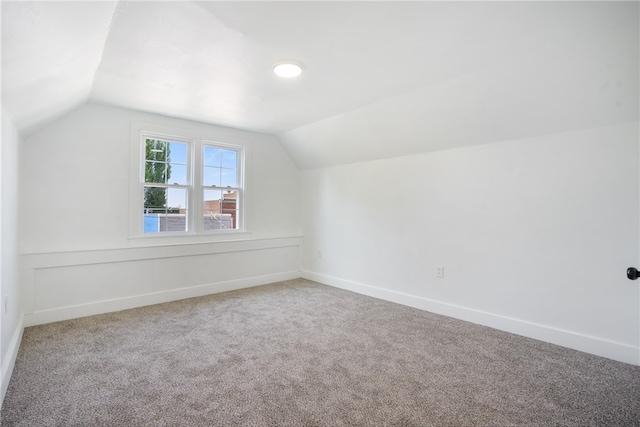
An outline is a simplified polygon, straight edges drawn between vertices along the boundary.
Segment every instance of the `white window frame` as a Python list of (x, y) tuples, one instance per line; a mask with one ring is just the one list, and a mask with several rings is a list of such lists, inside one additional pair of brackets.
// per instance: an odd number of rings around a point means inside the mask
[[(248, 213), (247, 178), (249, 145), (246, 139), (222, 135), (202, 135), (196, 132), (147, 123), (134, 122), (131, 126), (130, 173), (129, 239), (146, 239), (187, 238), (195, 236), (227, 236), (235, 234), (248, 233)], [(144, 163), (146, 159), (145, 150), (145, 139), (150, 138), (178, 142), (187, 144), (187, 185), (176, 185), (168, 183), (166, 187), (187, 188), (187, 231), (168, 231), (153, 233), (144, 233), (143, 221), (144, 199), (145, 175)], [(204, 230), (203, 201), (204, 190), (210, 188), (203, 185), (203, 167), (204, 151), (206, 146), (213, 146), (225, 149), (232, 149), (238, 151), (238, 187), (228, 188), (237, 192), (237, 229)]]
[[(193, 175), (194, 167), (192, 151), (195, 144), (195, 139), (162, 133), (145, 131), (141, 131), (139, 141), (141, 153), (139, 162), (140, 168), (139, 180), (141, 200), (140, 212), (144, 211), (144, 190), (146, 186), (150, 184), (156, 187), (169, 189), (173, 188), (178, 189), (185, 189), (187, 196), (187, 208), (185, 231), (161, 231), (152, 234), (169, 234), (174, 235), (189, 234), (195, 225), (193, 213), (191, 211), (193, 204), (192, 200), (194, 191), (194, 179)], [(147, 138), (169, 142), (185, 143), (187, 150), (186, 158), (187, 164), (187, 184), (161, 183), (145, 183), (146, 151), (145, 147)], [(143, 216), (140, 219), (141, 223), (140, 226), (142, 227)], [(141, 234), (148, 234), (143, 229)]]
[[(245, 167), (245, 148), (238, 145), (209, 140), (201, 139), (198, 147), (199, 155), (195, 160), (199, 166), (196, 169), (194, 179), (198, 182), (200, 187), (195, 202), (197, 211), (203, 213), (204, 191), (213, 188), (219, 188), (223, 190), (229, 189), (237, 192), (237, 206), (239, 206), (236, 218), (237, 224), (237, 228), (228, 230), (204, 230), (204, 221), (199, 219), (195, 225), (201, 229), (196, 232), (203, 233), (217, 233), (234, 232), (244, 230), (244, 200), (244, 185), (245, 177), (244, 173)], [(214, 147), (233, 150), (237, 151), (238, 157), (237, 161), (239, 169), (237, 178), (238, 182), (238, 187), (206, 187), (203, 183), (203, 178), (202, 173), (204, 169), (204, 152), (206, 147)], [(197, 217), (201, 218), (201, 214)]]

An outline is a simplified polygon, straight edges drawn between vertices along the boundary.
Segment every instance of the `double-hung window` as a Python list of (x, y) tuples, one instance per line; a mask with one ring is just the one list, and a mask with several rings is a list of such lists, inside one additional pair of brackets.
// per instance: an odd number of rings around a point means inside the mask
[(243, 230), (244, 224), (244, 147), (236, 145), (197, 138), (193, 138), (142, 131), (139, 134), (139, 181), (131, 201), (138, 205), (133, 234), (152, 235), (175, 235), (213, 233)]
[(223, 146), (205, 141), (203, 145), (202, 168), (202, 181), (203, 185), (201, 194), (203, 219), (203, 231), (231, 229), (238, 229), (240, 219), (239, 210), (239, 204), (241, 200), (242, 188), (241, 183), (240, 164), (242, 151), (231, 146)]
[(191, 141), (164, 137), (159, 135), (143, 134), (144, 158), (143, 211), (143, 233), (174, 232), (185, 232), (189, 230), (189, 208), (191, 183), (189, 155)]

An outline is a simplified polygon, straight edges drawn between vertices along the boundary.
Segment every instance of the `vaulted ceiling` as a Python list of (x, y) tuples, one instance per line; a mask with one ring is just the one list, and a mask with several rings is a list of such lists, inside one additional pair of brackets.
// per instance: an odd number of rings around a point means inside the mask
[[(639, 2), (135, 2), (2, 2), (2, 103), (25, 137), (88, 101), (277, 135), (300, 168), (311, 168), (526, 137), (639, 120)], [(285, 80), (272, 75), (273, 64), (289, 58), (304, 64), (304, 74), (296, 80)]]

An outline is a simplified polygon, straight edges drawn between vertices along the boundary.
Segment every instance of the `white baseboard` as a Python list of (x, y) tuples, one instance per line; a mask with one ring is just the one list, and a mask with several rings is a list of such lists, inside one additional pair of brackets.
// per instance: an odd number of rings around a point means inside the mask
[(640, 348), (574, 332), (481, 311), (408, 294), (371, 286), (318, 273), (302, 270), (301, 274), (303, 278), (324, 284), (392, 302), (490, 327), (500, 330), (573, 349), (627, 363), (636, 365), (640, 365)]
[(294, 270), (286, 272), (246, 278), (191, 287), (121, 298), (65, 307), (25, 314), (24, 320), (25, 327), (82, 317), (134, 308), (139, 307), (206, 295), (262, 285), (287, 280), (295, 279), (300, 277), (300, 270)]
[(24, 316), (20, 316), (19, 322), (14, 332), (5, 358), (0, 369), (1, 369), (1, 374), (2, 382), (0, 386), (0, 409), (8, 388), (12, 373), (14, 368), (22, 337), (24, 329)]

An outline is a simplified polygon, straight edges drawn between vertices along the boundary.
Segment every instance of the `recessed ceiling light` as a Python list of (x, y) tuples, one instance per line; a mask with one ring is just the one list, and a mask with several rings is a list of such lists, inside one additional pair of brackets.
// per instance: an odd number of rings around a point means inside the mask
[(297, 64), (293, 62), (282, 62), (277, 64), (273, 66), (273, 71), (277, 76), (285, 78), (290, 78), (297, 77), (301, 75), (303, 71), (301, 65)]

